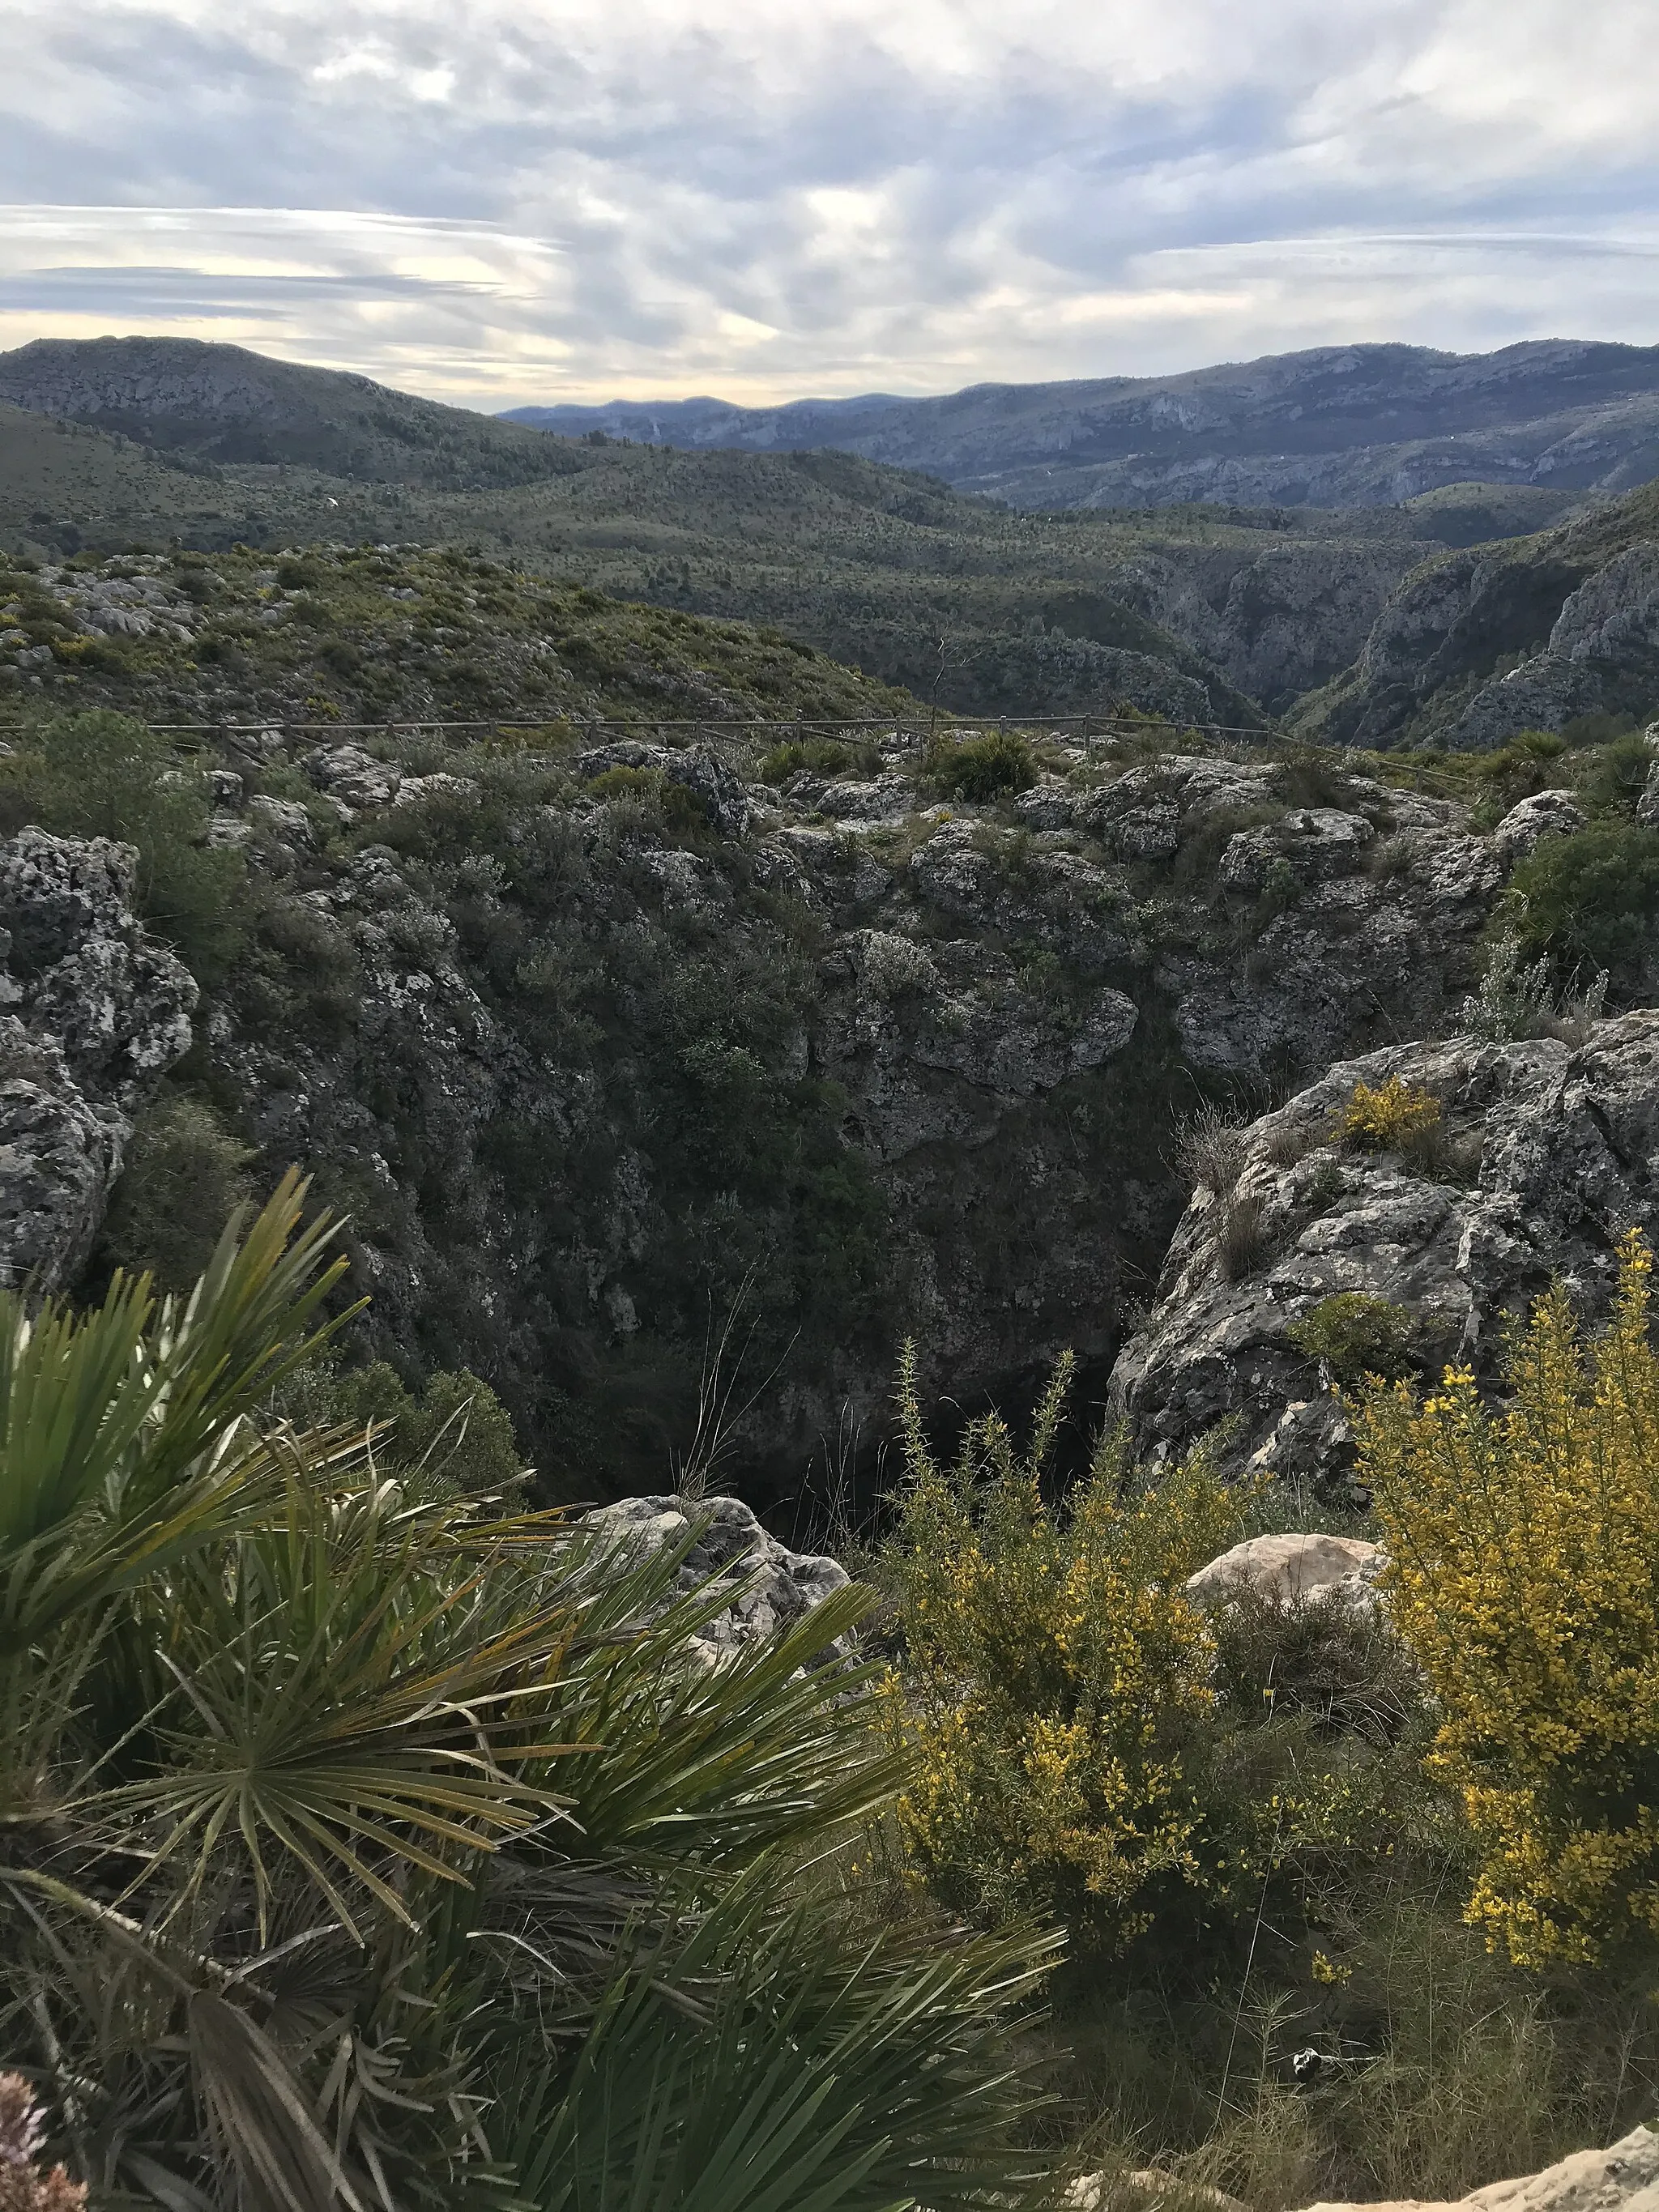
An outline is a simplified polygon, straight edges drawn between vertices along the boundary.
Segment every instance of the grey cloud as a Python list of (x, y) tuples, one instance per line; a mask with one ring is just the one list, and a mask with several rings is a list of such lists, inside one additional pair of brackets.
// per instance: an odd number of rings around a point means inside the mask
[[(89, 240), (86, 265), (0, 240), (0, 315), (9, 335), (100, 312), (156, 325), (276, 326), (374, 370), (428, 358), (433, 386), (498, 347), (497, 374), (540, 377), (511, 396), (726, 380), (733, 392), (932, 386), (991, 376), (1173, 367), (1238, 346), (1449, 330), (1585, 327), (1584, 314), (1623, 319), (1600, 334), (1659, 337), (1659, 317), (1606, 272), (1623, 254), (1615, 234), (1656, 204), (1651, 157), (1620, 151), (1630, 131), (1519, 135), (1431, 82), (1434, 40), (1503, 27), (1502, 0), (1384, 0), (1364, 11), (1262, 0), (1248, 21), (1197, 0), (1166, 0), (1200, 42), (1191, 66), (1133, 68), (1099, 58), (1097, 0), (992, 34), (965, 9), (990, 60), (971, 75), (892, 50), (874, 0), (832, 40), (808, 7), (799, 52), (781, 18), (699, 16), (651, 32), (617, 3), (542, 16), (534, 6), (355, 8), (307, 0), (240, 21), (84, 0), (73, 21), (26, 0), (7, 82), (35, 88), (0, 141), (0, 192), (20, 200), (169, 206), (186, 211), (165, 268), (130, 266)], [(560, 244), (553, 263), (457, 284), (403, 273), (398, 236), (344, 238), (333, 210), (466, 219)], [(230, 205), (316, 210), (315, 274), (208, 270), (210, 217), (187, 210)], [(1550, 295), (1506, 301), (1491, 270), (1541, 270), (1501, 235), (1545, 216), (1589, 241), (1551, 262)], [(1415, 275), (1374, 243), (1383, 225), (1443, 235)], [(1321, 233), (1363, 241), (1322, 258), (1293, 244)], [(422, 97), (422, 72), (453, 71), (448, 98)], [(868, 196), (875, 225), (861, 227), (840, 196)], [(1659, 123), (1659, 93), (1620, 94)]]

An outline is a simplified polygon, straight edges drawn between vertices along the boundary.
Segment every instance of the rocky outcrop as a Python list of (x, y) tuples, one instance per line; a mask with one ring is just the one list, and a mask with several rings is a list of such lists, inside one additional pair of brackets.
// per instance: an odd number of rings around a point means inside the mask
[(130, 1114), (189, 1046), (197, 986), (176, 957), (146, 937), (134, 911), (135, 853), (106, 840), (73, 841), (26, 829), (0, 851), (0, 1285), (56, 1291), (70, 1285), (91, 1249), (131, 1133)]
[[(1389, 1048), (1341, 1065), (1246, 1132), (1236, 1185), (1196, 1192), (1171, 1244), (1152, 1317), (1119, 1356), (1111, 1388), (1141, 1447), (1155, 1456), (1176, 1453), (1220, 1430), (1228, 1461), (1340, 1481), (1351, 1453), (1340, 1409), (1321, 1387), (1328, 1379), (1288, 1333), (1334, 1293), (1364, 1292), (1413, 1316), (1425, 1364), (1455, 1357), (1492, 1373), (1507, 1323), (1557, 1278), (1593, 1313), (1604, 1306), (1616, 1274), (1615, 1243), (1627, 1229), (1659, 1227), (1659, 1014), (1642, 1012), (1600, 1024), (1579, 1048), (1551, 1037), (1498, 1046), (1465, 1038)], [(1434, 1094), (1443, 1118), (1429, 1157), (1354, 1151), (1336, 1141), (1335, 1119), (1361, 1079), (1376, 1088), (1393, 1077)], [(1250, 1237), (1243, 1253), (1223, 1232), (1245, 1208)]]
[[(1574, 2153), (1537, 2173), (1492, 2183), (1455, 2202), (1456, 2212), (1659, 2212), (1659, 2132), (1642, 2125), (1605, 2150), (1589, 2149)], [(1454, 2204), (1421, 2200), (1395, 2200), (1355, 2206), (1320, 2203), (1309, 2212), (1454, 2212)]]
[[(849, 1583), (846, 1570), (830, 1556), (795, 1553), (770, 1534), (744, 1501), (727, 1495), (696, 1499), (672, 1494), (625, 1498), (587, 1513), (584, 1522), (626, 1560), (644, 1560), (672, 1548), (685, 1547), (675, 1575), (674, 1593), (710, 1601), (729, 1592), (728, 1600), (703, 1623), (692, 1641), (709, 1663), (752, 1642), (789, 1631), (813, 1607)], [(830, 1647), (836, 1653), (848, 1648), (843, 1638)]]

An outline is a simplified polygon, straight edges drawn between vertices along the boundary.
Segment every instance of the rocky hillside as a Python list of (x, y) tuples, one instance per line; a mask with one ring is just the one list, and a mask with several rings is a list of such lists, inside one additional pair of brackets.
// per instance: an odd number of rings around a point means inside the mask
[(1452, 487), (1402, 505), (1334, 514), (1289, 507), (1016, 514), (923, 475), (832, 452), (752, 453), (558, 439), (380, 391), (363, 380), (190, 343), (134, 339), (30, 348), (0, 360), (0, 388), (61, 416), (0, 404), (0, 545), (48, 561), (83, 550), (276, 549), (324, 539), (472, 546), (528, 569), (688, 612), (767, 623), (874, 676), (966, 713), (1073, 713), (1146, 693), (1146, 659), (1201, 690), (1142, 700), (1173, 714), (1251, 726), (1351, 665), (1393, 589), (1440, 547), (1501, 538), (1555, 520), (1577, 495), (1516, 485)]
[(1428, 744), (1471, 751), (1498, 746), (1524, 730), (1561, 731), (1581, 717), (1612, 714), (1641, 718), (1659, 702), (1659, 493), (1650, 487), (1581, 520), (1520, 539), (1449, 553), (1422, 564), (1387, 599), (1353, 666), (1297, 708), (1293, 726), (1322, 742), (1371, 746)]
[[(364, 1341), (409, 1376), (465, 1365), (487, 1376), (514, 1411), (548, 1480), (660, 1490), (723, 1337), (737, 1472), (757, 1496), (799, 1486), (804, 1465), (881, 1431), (900, 1338), (919, 1337), (929, 1390), (1018, 1395), (1068, 1344), (1098, 1384), (1157, 1273), (1184, 1200), (1178, 1133), (1206, 1098), (1249, 1102), (1322, 1078), (1334, 1061), (1456, 1030), (1492, 915), (1544, 832), (1486, 831), (1455, 786), (1327, 757), (1182, 751), (1166, 730), (1097, 747), (951, 738), (922, 755), (905, 738), (658, 744), (641, 672), (646, 652), (697, 629), (628, 632), (621, 691), (579, 690), (568, 636), (548, 659), (549, 720), (540, 732), (480, 738), (267, 731), (180, 748), (111, 719), (36, 722), (0, 764), (0, 830), (45, 830), (61, 872), (106, 871), (100, 835), (138, 848), (100, 941), (143, 925), (189, 968), (200, 1003), (143, 1062), (148, 1091), (82, 1091), (100, 1133), (72, 1171), (83, 1223), (109, 1208), (91, 1268), (168, 1255), (185, 1270), (237, 1187), (301, 1158), (349, 1213), (374, 1308)], [(72, 977), (118, 972), (64, 922), (41, 968), (22, 901), (7, 921), (29, 1052), (72, 1060), (75, 1035), (122, 1036), (139, 1012), (78, 1006)], [(1630, 822), (1630, 796), (1589, 756), (1578, 802), (1554, 803), (1557, 848)], [(160, 624), (189, 628), (162, 580), (136, 574), (108, 605), (142, 627), (97, 632), (146, 651)], [(716, 678), (750, 706), (770, 652), (799, 684), (830, 680), (781, 645)], [(646, 733), (596, 744), (580, 727), (583, 706), (630, 699)], [(570, 618), (596, 658), (623, 615), (603, 604)], [(361, 587), (400, 618), (404, 589), (364, 555)], [(445, 571), (458, 610), (496, 587), (477, 568)], [(272, 636), (293, 617), (274, 580)]]
[(619, 602), (586, 587), (549, 583), (460, 553), (413, 548), (334, 546), (270, 559), (241, 550), (215, 556), (148, 556), (0, 569), (0, 704), (116, 705), (163, 722), (505, 718), (575, 725), (619, 714), (679, 721), (860, 718), (918, 711), (915, 702), (775, 631)]
[(1394, 503), (1439, 487), (1471, 481), (1622, 492), (1659, 474), (1659, 349), (1551, 341), (1523, 343), (1490, 355), (1459, 356), (1391, 343), (1325, 348), (1154, 378), (1119, 378), (1030, 386), (983, 385), (940, 398), (897, 399), (880, 395), (747, 410), (708, 399), (518, 409), (510, 418), (572, 435), (592, 431), (681, 446), (765, 451), (833, 446), (871, 459), (935, 473), (963, 490), (987, 492), (1018, 507), (1162, 506), (1195, 500), (1339, 507)]

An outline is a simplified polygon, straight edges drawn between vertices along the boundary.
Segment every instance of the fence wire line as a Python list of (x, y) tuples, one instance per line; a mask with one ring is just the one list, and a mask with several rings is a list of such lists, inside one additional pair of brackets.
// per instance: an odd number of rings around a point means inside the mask
[[(702, 718), (693, 720), (602, 719), (574, 722), (565, 718), (454, 720), (441, 718), (300, 720), (272, 716), (237, 723), (228, 720), (149, 723), (157, 734), (217, 736), (225, 740), (280, 734), (358, 735), (434, 734), (446, 732), (564, 731), (588, 738), (614, 733), (637, 739), (683, 731), (743, 736), (777, 732), (832, 732), (885, 729), (917, 736), (1001, 729), (1057, 731), (1078, 727), (1084, 738), (1157, 727), (1137, 718), (1097, 713), (1074, 715), (1016, 714), (978, 717), (956, 716), (945, 723), (893, 715), (853, 718), (796, 718), (760, 721)], [(1271, 727), (1204, 722), (1168, 726), (1171, 735), (1235, 736), (1266, 743), (1277, 734)], [(21, 721), (0, 724), (0, 730), (21, 733), (31, 726)]]

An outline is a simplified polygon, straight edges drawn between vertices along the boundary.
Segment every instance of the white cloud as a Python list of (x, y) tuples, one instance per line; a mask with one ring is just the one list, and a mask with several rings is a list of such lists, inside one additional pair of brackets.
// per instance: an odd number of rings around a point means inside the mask
[(276, 0), (233, 14), (218, 0), (82, 0), (71, 21), (56, 0), (12, 0), (1, 113), (0, 342), (142, 328), (222, 337), (490, 406), (530, 398), (716, 391), (750, 401), (813, 392), (943, 390), (974, 380), (1140, 373), (1345, 338), (1393, 337), (1467, 349), (1566, 333), (1658, 342), (1659, 77), (1646, 64), (1650, 0)]

